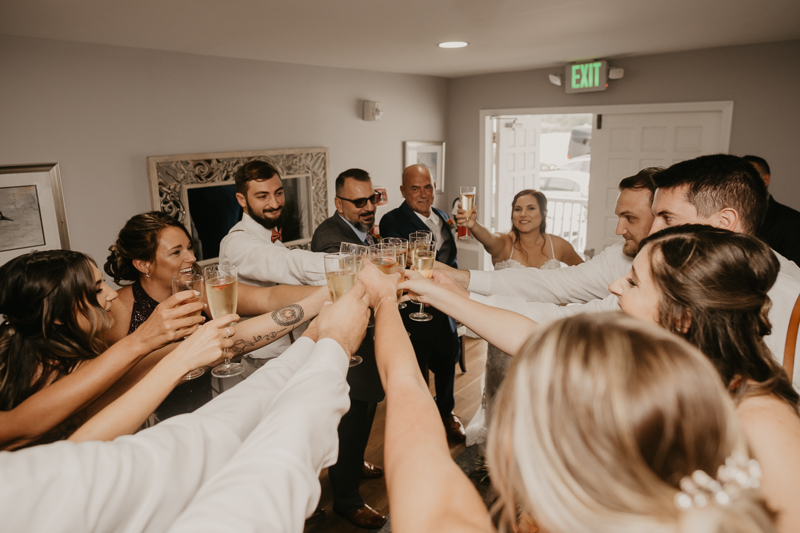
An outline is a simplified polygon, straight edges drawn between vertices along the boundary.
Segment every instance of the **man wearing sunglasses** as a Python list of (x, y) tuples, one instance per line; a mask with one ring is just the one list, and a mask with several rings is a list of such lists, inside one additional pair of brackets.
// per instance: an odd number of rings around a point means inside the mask
[[(383, 475), (381, 467), (365, 462), (364, 456), (378, 403), (385, 397), (375, 361), (373, 331), (369, 331), (356, 352), (364, 361), (350, 369), (346, 378), (350, 388), (350, 409), (342, 418), (338, 427), (339, 441), (339, 453), (336, 465), (329, 467), (329, 477), (333, 491), (334, 511), (355, 525), (367, 529), (378, 529), (385, 523), (386, 517), (366, 504), (359, 493), (359, 485), (362, 478), (376, 478)], [(342, 172), (337, 178), (335, 184), (335, 203), (336, 212), (317, 227), (312, 238), (311, 247), (312, 252), (339, 253), (341, 242), (363, 245), (373, 244), (371, 232), (375, 219), (376, 206), (381, 196), (374, 189), (369, 174), (361, 169), (353, 168)]]

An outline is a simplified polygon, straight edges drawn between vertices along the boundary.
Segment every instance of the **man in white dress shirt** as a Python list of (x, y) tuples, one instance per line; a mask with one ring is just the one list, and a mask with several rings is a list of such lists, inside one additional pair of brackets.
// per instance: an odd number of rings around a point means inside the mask
[(98, 531), (138, 532), (191, 531), (239, 532), (246, 531), (302, 532), (305, 518), (312, 512), (320, 496), (319, 472), (337, 460), (337, 424), (349, 406), (346, 376), (349, 358), (363, 339), (368, 318), (363, 285), (359, 284), (343, 298), (323, 308), (317, 320), (291, 348), (234, 388), (190, 414), (173, 417), (152, 428), (108, 442), (60, 442), (0, 454), (0, 510), (3, 531), (62, 533)]
[[(278, 169), (266, 161), (253, 160), (238, 168), (235, 175), (236, 197), (244, 212), (242, 220), (234, 226), (220, 244), (220, 262), (237, 266), (239, 279), (248, 284), (259, 286), (269, 286), (277, 284), (325, 285), (325, 279), (323, 255), (304, 250), (286, 248), (281, 241), (284, 218), (285, 199), (283, 186)], [(242, 361), (248, 375), (268, 359), (279, 355), (289, 346), (290, 340), (287, 336), (245, 356)]]

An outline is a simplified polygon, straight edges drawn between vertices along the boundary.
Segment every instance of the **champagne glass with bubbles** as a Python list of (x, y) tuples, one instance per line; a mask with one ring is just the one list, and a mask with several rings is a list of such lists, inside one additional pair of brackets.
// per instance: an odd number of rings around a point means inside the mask
[[(462, 186), (460, 189), (460, 196), (461, 208), (466, 211), (465, 216), (468, 220), (474, 208), (474, 204), (476, 189), (475, 187), (468, 187)], [(471, 240), (471, 232), (466, 225), (458, 226), (458, 240)]]
[[(403, 278), (402, 274), (406, 268), (406, 264), (409, 247), (409, 243), (408, 240), (400, 238), (387, 238), (383, 241), (395, 246), (397, 261), (395, 271), (401, 273), (401, 282)], [(397, 294), (398, 302), (403, 295), (403, 289), (398, 289)], [(398, 303), (398, 308), (402, 309), (406, 307), (406, 305), (403, 301)]]
[[(184, 301), (181, 305), (184, 305), (200, 301), (202, 300), (204, 289), (204, 276), (194, 273), (180, 273), (172, 278), (172, 290), (173, 294), (189, 290), (197, 292), (198, 296)], [(191, 380), (201, 376), (206, 372), (202, 366), (189, 372), (183, 376), (182, 380)], [(190, 316), (199, 316), (202, 311), (198, 311)]]
[[(435, 260), (435, 251), (432, 243), (427, 243), (419, 242), (416, 244), (412, 267), (427, 279), (431, 279)], [(430, 321), (433, 317), (431, 314), (424, 312), (424, 304), (420, 302), (420, 310), (409, 315), (409, 318), (415, 321), (422, 322)]]
[[(236, 313), (238, 298), (238, 291), (237, 270), (235, 266), (226, 264), (206, 265), (204, 272), (206, 283), (206, 291), (209, 309), (214, 319), (229, 314)], [(239, 363), (231, 363), (228, 350), (224, 349), (225, 362), (212, 370), (212, 375), (219, 378), (224, 378), (236, 376), (244, 372), (244, 367)], [(233, 322), (227, 326), (233, 326)]]
[[(363, 256), (358, 256), (341, 252), (333, 254), (325, 254), (324, 260), (327, 287), (332, 301), (335, 302), (350, 290), (356, 285), (358, 272), (363, 264), (362, 261), (357, 261), (356, 258), (363, 260)], [(351, 355), (349, 365), (350, 367), (358, 365), (362, 362), (362, 358), (357, 355)]]

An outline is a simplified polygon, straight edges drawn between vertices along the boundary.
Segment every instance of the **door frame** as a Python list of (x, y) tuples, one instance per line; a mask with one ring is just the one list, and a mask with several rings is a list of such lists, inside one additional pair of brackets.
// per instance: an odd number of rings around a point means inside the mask
[[(585, 113), (593, 114), (593, 128), (596, 127), (596, 115), (601, 114), (624, 114), (686, 112), (722, 112), (722, 117), (720, 134), (722, 141), (721, 151), (726, 154), (729, 150), (734, 101), (721, 101), (635, 104), (576, 106), (540, 107), (484, 109), (479, 111), (479, 177), (478, 192), (485, 198), (491, 198), (492, 191), (491, 182), (493, 159), (492, 153), (491, 118), (495, 116), (564, 114)], [(480, 213), (481, 223), (486, 225), (491, 223), (491, 209), (482, 209)], [(485, 254), (480, 254), (479, 268), (485, 269)]]

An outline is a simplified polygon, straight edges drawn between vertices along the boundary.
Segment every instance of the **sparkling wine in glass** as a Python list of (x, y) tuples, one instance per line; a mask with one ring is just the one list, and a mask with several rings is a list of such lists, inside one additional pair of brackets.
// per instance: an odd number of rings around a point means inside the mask
[[(474, 208), (474, 204), (476, 188), (474, 187), (466, 187), (462, 186), (460, 189), (460, 196), (461, 208), (468, 212), (464, 215), (468, 219), (471, 215)], [(465, 226), (458, 226), (458, 240), (471, 240), (471, 231)]]
[[(397, 262), (395, 271), (401, 274), (400, 279), (401, 283), (403, 280), (403, 273), (406, 267), (409, 248), (409, 244), (408, 240), (400, 238), (387, 238), (383, 240), (395, 246), (396, 250)], [(404, 309), (407, 305), (403, 302), (399, 302), (403, 293), (403, 289), (398, 289), (397, 293), (398, 305), (398, 309)]]
[[(363, 256), (358, 256), (341, 252), (333, 254), (325, 254), (324, 259), (327, 286), (332, 301), (335, 302), (355, 286), (357, 279), (358, 272), (355, 268), (361, 269), (362, 261), (356, 261), (356, 258), (363, 260)], [(350, 367), (358, 365), (362, 362), (362, 358), (357, 355), (351, 355), (349, 365)]]
[[(204, 289), (204, 276), (193, 273), (180, 273), (172, 278), (172, 290), (173, 294), (188, 290), (195, 291), (200, 295), (184, 301), (181, 305), (184, 305), (196, 302), (201, 301)], [(191, 380), (201, 376), (206, 372), (202, 366), (189, 372), (183, 376), (182, 380)], [(198, 311), (188, 316), (199, 316), (202, 311)]]
[[(431, 279), (435, 261), (435, 253), (432, 243), (417, 243), (413, 260), (413, 268), (425, 277)], [(413, 321), (424, 322), (430, 321), (433, 317), (431, 314), (424, 312), (424, 304), (420, 301), (420, 311), (408, 315)]]
[[(237, 308), (238, 292), (237, 270), (235, 266), (224, 264), (205, 266), (204, 273), (206, 281), (206, 292), (209, 309), (214, 319), (229, 314), (235, 313)], [(225, 362), (212, 369), (212, 375), (219, 378), (233, 377), (244, 372), (244, 367), (239, 363), (231, 363), (227, 348), (224, 352)]]

